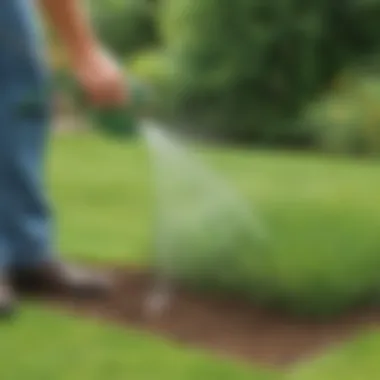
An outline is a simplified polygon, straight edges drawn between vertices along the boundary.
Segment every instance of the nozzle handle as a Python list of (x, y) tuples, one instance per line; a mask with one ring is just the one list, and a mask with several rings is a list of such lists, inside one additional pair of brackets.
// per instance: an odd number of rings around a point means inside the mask
[[(132, 135), (136, 127), (136, 118), (133, 111), (133, 105), (129, 102), (124, 105), (112, 107), (94, 106), (88, 101), (82, 89), (74, 79), (68, 75), (64, 73), (57, 78), (58, 85), (71, 95), (76, 105), (78, 105), (84, 112), (86, 116), (95, 129), (106, 135), (116, 138), (125, 138)], [(126, 83), (126, 88), (128, 88), (128, 83)]]

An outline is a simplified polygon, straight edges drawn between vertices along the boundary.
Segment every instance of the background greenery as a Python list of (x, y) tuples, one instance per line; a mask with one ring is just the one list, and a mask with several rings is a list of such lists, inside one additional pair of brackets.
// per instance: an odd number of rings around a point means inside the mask
[[(378, 91), (377, 58), (380, 47), (380, 29), (378, 25), (380, 14), (380, 0), (334, 2), (326, 0), (303, 1), (299, 0), (201, 0), (100, 0), (92, 2), (92, 10), (97, 27), (104, 40), (125, 63), (126, 69), (150, 81), (164, 94), (165, 100), (160, 106), (177, 121), (178, 128), (191, 128), (192, 133), (237, 142), (241, 141), (265, 145), (282, 144), (293, 146), (316, 146), (339, 152), (356, 153), (377, 152), (380, 148), (378, 140), (371, 137), (377, 134), (378, 122), (374, 106), (366, 105), (371, 111), (361, 112), (361, 90), (373, 100)], [(373, 88), (364, 90), (358, 84), (364, 75), (367, 82), (374, 80)], [(347, 100), (346, 92), (357, 98)], [(360, 142), (352, 144), (352, 136)]]

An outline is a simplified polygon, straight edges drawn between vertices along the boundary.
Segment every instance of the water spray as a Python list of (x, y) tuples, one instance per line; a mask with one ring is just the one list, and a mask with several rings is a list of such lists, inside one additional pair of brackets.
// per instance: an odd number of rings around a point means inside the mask
[[(171, 307), (178, 280), (191, 283), (194, 278), (200, 278), (202, 282), (209, 278), (224, 284), (229, 281), (231, 270), (236, 262), (236, 254), (243, 252), (245, 259), (253, 253), (263, 252), (267, 240), (266, 231), (256, 213), (252, 215), (247, 209), (247, 205), (232, 188), (205, 165), (190, 154), (184, 145), (167, 133), (166, 128), (151, 118), (155, 108), (155, 95), (150, 87), (132, 77), (126, 79), (128, 98), (126, 105), (112, 108), (92, 105), (86, 98), (77, 83), (66, 76), (61, 76), (57, 84), (68, 91), (96, 131), (116, 141), (124, 142), (136, 135), (141, 135), (147, 143), (152, 169), (156, 209), (155, 213), (156, 217), (154, 249), (154, 275), (152, 287), (147, 292), (142, 309), (145, 318), (160, 318)], [(257, 265), (262, 265), (265, 261), (262, 256), (258, 255)], [(200, 273), (196, 271), (202, 267), (207, 269)]]
[(151, 114), (154, 108), (154, 93), (153, 88), (137, 78), (133, 76), (127, 76), (125, 80), (125, 87), (127, 92), (128, 100), (125, 105), (111, 106), (95, 106), (88, 102), (77, 82), (65, 74), (57, 75), (57, 83), (59, 87), (65, 89), (79, 107), (95, 130), (103, 135), (113, 139), (122, 141), (131, 137), (140, 132), (140, 122), (142, 118)]
[[(128, 101), (126, 105), (111, 107), (94, 106), (87, 102), (81, 90), (75, 82), (66, 76), (61, 76), (59, 83), (66, 88), (87, 118), (94, 129), (102, 135), (117, 141), (124, 142), (135, 136), (140, 136), (144, 138), (148, 141), (149, 137), (145, 129), (149, 128), (143, 120), (147, 117), (151, 117), (154, 112), (155, 106), (155, 94), (153, 88), (137, 78), (129, 75), (124, 82), (128, 93)], [(174, 287), (166, 275), (160, 268), (159, 262), (155, 270), (153, 287), (147, 292), (142, 311), (145, 318), (159, 318), (167, 311), (171, 303)], [(160, 244), (157, 240), (154, 249), (160, 250)], [(161, 253), (156, 251), (158, 262)], [(159, 128), (155, 125), (150, 128)]]

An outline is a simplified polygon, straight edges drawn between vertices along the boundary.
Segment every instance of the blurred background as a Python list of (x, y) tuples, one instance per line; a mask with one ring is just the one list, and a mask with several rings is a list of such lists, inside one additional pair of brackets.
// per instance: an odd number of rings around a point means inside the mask
[[(380, 12), (380, 2), (376, 0), (344, 0), (337, 2), (318, 0), (308, 2), (293, 0), (233, 0), (206, 0), (202, 1), (180, 0), (99, 0), (88, 3), (99, 33), (105, 42), (121, 61), (127, 71), (155, 85), (160, 94), (160, 117), (175, 119), (176, 127), (202, 137), (226, 142), (298, 148), (311, 148), (350, 154), (377, 154), (380, 148), (380, 137), (378, 129), (380, 118), (377, 102), (380, 95), (379, 67), (377, 58), (380, 48), (380, 30), (378, 23)], [(64, 57), (51, 36), (52, 63), (59, 68), (64, 67)]]

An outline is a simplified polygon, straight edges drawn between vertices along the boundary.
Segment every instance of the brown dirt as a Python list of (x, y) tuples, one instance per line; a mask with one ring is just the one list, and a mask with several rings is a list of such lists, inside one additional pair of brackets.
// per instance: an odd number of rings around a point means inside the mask
[(380, 324), (380, 310), (368, 310), (354, 313), (328, 323), (322, 323), (292, 320), (291, 318), (265, 311), (238, 301), (209, 298), (177, 289), (167, 309), (160, 315), (155, 315), (144, 312), (144, 306), (154, 284), (153, 275), (136, 269), (113, 270), (118, 286), (106, 300), (100, 301), (79, 300), (65, 296), (43, 295), (43, 300), (53, 307), (63, 308), (82, 315), (98, 318), (130, 328), (137, 328), (150, 331), (182, 344), (211, 350), (220, 355), (251, 363), (283, 368), (293, 364), (300, 360), (317, 354), (328, 347), (348, 339), (363, 329)]

